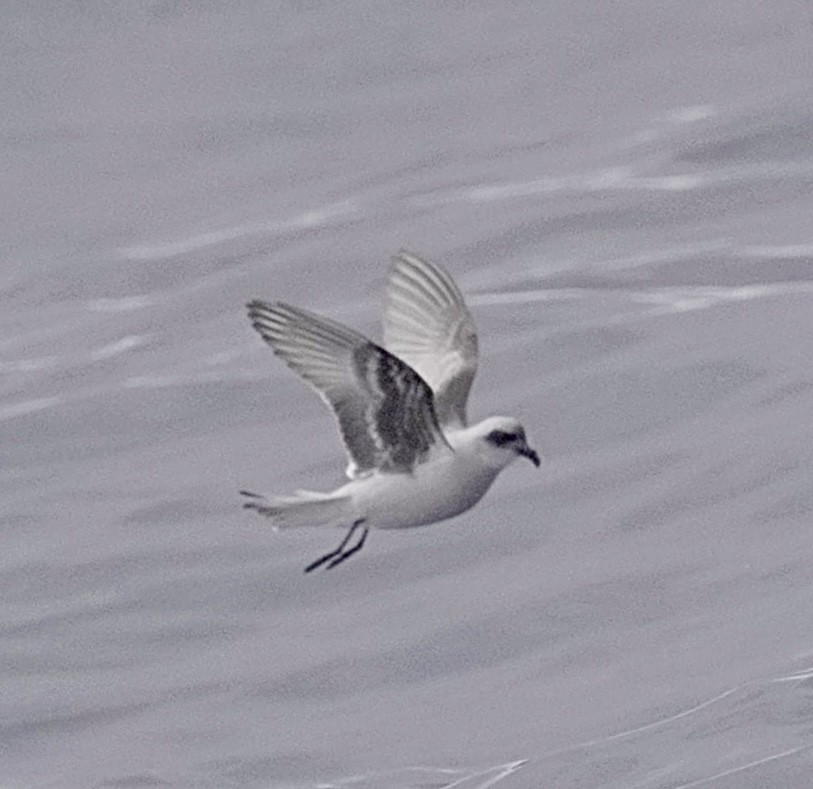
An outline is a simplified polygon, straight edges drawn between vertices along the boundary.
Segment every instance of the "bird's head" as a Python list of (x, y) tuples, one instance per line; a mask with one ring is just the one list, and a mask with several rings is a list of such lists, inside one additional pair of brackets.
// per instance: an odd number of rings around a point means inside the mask
[(520, 456), (527, 458), (536, 466), (540, 466), (539, 454), (528, 445), (523, 426), (515, 418), (498, 416), (484, 420), (477, 426), (480, 454), (487, 464), (501, 469)]

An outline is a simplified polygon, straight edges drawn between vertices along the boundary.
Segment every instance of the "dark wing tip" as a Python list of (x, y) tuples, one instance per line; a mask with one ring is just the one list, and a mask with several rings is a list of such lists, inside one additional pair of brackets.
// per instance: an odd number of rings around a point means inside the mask
[(291, 309), (288, 305), (282, 302), (270, 302), (259, 299), (254, 299), (246, 303), (246, 307), (251, 317), (264, 313), (278, 311), (287, 311)]

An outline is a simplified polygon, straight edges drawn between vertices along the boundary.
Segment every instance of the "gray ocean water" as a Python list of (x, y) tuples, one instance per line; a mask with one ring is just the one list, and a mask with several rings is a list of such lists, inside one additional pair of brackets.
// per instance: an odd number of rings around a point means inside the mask
[[(813, 786), (813, 5), (798, 0), (471, 2), (150, 2), (5, 0), (0, 18), (0, 788), (242, 787), (736, 789)], [(372, 535), (364, 551), (334, 571), (304, 576), (303, 565), (337, 544), (334, 531), (276, 532), (240, 507), (238, 488), (284, 493), (299, 487), (329, 489), (341, 480), (345, 459), (329, 412), (252, 333), (243, 305), (251, 298), (282, 299), (330, 315), (376, 337), (390, 255), (402, 246), (445, 264), (467, 294), (481, 337), (481, 367), (471, 400), (472, 415), (517, 414), (546, 461), (541, 471), (516, 463), (473, 512), (434, 528)]]

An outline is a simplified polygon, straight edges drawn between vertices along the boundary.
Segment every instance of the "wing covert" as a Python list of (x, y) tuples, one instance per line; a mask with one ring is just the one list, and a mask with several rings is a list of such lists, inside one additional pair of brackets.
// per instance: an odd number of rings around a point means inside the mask
[(269, 303), (256, 300), (247, 305), (252, 325), (280, 358), (314, 388), (334, 411), (350, 460), (348, 475), (352, 478), (372, 471), (401, 472), (410, 470), (436, 447), (448, 448), (435, 414), (432, 389), (409, 365), (355, 331), (338, 323), (283, 303)]

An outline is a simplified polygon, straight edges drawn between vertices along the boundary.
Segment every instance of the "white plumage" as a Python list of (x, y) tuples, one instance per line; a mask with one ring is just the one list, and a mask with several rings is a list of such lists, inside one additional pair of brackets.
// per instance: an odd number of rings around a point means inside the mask
[[(390, 529), (424, 525), (455, 516), (475, 505), (485, 493), (500, 471), (520, 454), (539, 465), (538, 455), (528, 446), (522, 426), (510, 417), (493, 417), (467, 427), (466, 402), (477, 367), (478, 348), (475, 327), (458, 287), (442, 268), (404, 251), (396, 256), (388, 285), (384, 324), (385, 349), (343, 325), (288, 304), (253, 301), (248, 306), (252, 324), (277, 355), (317, 391), (335, 413), (350, 461), (347, 472), (351, 481), (330, 493), (299, 491), (293, 496), (265, 497), (243, 491), (248, 500), (244, 506), (270, 518), (275, 527), (346, 526), (350, 530), (340, 546), (307, 567), (306, 572), (324, 564), (332, 568), (362, 548), (370, 528)], [(359, 528), (362, 535), (352, 549), (345, 546)]]

